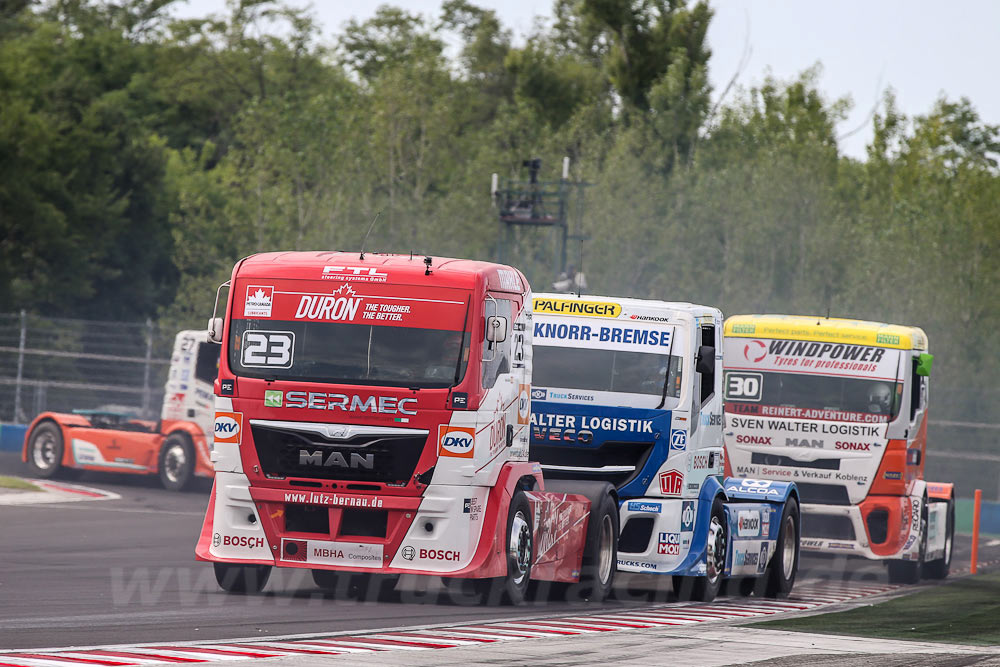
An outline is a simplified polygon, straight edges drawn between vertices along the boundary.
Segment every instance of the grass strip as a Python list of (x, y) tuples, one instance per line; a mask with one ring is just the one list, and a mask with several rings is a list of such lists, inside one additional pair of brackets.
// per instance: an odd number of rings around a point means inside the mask
[(999, 645), (1000, 639), (1000, 572), (952, 580), (943, 585), (913, 594), (845, 611), (795, 618), (762, 622), (753, 624), (762, 628), (827, 634), (981, 645)]
[(27, 481), (18, 478), (0, 475), (0, 488), (23, 490), (36, 491), (40, 490), (37, 486)]

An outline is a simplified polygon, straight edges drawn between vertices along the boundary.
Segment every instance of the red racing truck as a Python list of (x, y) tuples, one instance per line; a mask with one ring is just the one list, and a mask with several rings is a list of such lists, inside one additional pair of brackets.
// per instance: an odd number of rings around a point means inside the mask
[(195, 555), (214, 564), (218, 585), (230, 592), (261, 591), (273, 567), (309, 569), (319, 587), (383, 585), (403, 574), (436, 575), (473, 588), (481, 598), (522, 603), (532, 579), (578, 585), (588, 599), (603, 599), (612, 588), (617, 542), (617, 505), (613, 487), (602, 483), (565, 483), (557, 489), (543, 480), (540, 465), (528, 461), (531, 365), (531, 290), (522, 273), (508, 266), (458, 259), (333, 252), (289, 252), (254, 255), (237, 263), (231, 277), (225, 317), (210, 320), (210, 336), (222, 344), (216, 399), (214, 466), (217, 475)]

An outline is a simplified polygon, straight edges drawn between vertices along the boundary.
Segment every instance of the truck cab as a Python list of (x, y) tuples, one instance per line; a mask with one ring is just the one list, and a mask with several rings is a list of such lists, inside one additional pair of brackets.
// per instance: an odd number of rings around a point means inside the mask
[(578, 582), (590, 500), (572, 495), (560, 510), (555, 495), (546, 494), (540, 468), (527, 460), (532, 358), (530, 286), (516, 268), (481, 262), (401, 255), (302, 252), (258, 254), (235, 265), (224, 318), (211, 322), (224, 348), (215, 392), (216, 482), (196, 556), (214, 563), (220, 585), (228, 590), (262, 587), (272, 566), (311, 569), (317, 584), (326, 588), (341, 580), (408, 573), (501, 581), (506, 598), (522, 602), (529, 578)]
[(726, 464), (733, 476), (795, 481), (803, 501), (802, 548), (812, 552), (849, 555), (887, 561), (892, 582), (911, 582), (923, 576), (939, 578), (948, 574), (954, 526), (953, 485), (924, 482), (931, 361), (926, 333), (916, 327), (834, 318), (769, 315), (741, 315), (727, 319), (725, 331)]
[[(531, 457), (539, 461), (548, 478), (606, 481), (616, 487), (620, 500), (620, 534), (617, 565), (620, 571), (667, 574), (699, 581), (694, 597), (713, 598), (723, 577), (755, 579), (763, 575), (778, 544), (778, 530), (786, 499), (795, 497), (794, 487), (764, 484), (768, 492), (755, 495), (748, 487), (730, 494), (723, 479), (721, 313), (718, 309), (693, 304), (612, 297), (536, 294), (534, 298), (534, 376), (531, 424)], [(797, 535), (793, 534), (780, 546), (797, 555)], [(785, 572), (788, 591), (797, 562), (793, 558)], [(741, 505), (739, 499), (753, 499), (749, 505)]]

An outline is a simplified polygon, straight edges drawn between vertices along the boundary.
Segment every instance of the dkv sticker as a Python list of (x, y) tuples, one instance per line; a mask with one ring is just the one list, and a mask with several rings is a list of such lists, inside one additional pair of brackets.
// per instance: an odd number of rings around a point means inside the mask
[(241, 439), (243, 415), (238, 412), (216, 412), (215, 416), (214, 435), (214, 443), (241, 444)]
[(439, 442), (438, 455), (446, 457), (470, 458), (474, 456), (475, 428), (458, 427), (447, 425), (439, 425)]

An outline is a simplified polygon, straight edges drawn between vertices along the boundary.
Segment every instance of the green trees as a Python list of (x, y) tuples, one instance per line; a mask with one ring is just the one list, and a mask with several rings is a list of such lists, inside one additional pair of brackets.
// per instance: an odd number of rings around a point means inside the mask
[[(1000, 282), (1000, 133), (979, 118), (971, 101), (943, 99), (923, 117), (903, 118), (889, 93), (874, 120), (875, 134), (863, 163), (840, 155), (836, 136), (848, 102), (823, 98), (817, 67), (788, 82), (765, 80), (712, 109), (706, 32), (713, 14), (707, 2), (692, 0), (556, 0), (553, 21), (517, 43), (495, 14), (469, 0), (446, 0), (435, 18), (384, 6), (369, 20), (349, 22), (331, 44), (323, 42), (310, 15), (276, 0), (231, 2), (225, 16), (175, 21), (166, 0), (49, 2), (40, 5), (13, 1), (0, 10), (0, 312), (24, 308), (46, 314), (131, 319), (157, 315), (180, 326), (200, 326), (235, 260), (250, 253), (273, 249), (357, 248), (374, 213), (383, 212), (368, 249), (493, 258), (498, 230), (487, 192), (489, 173), (515, 177), (524, 158), (542, 157), (544, 179), (556, 178), (560, 158), (571, 156), (574, 178), (596, 183), (586, 194), (584, 266), (594, 291), (714, 303), (728, 312), (769, 311), (841, 315), (919, 324), (927, 329), (939, 360), (934, 372), (948, 388), (953, 413), (995, 403), (1000, 310), (994, 295)], [(538, 289), (545, 289), (560, 267), (552, 266), (552, 238), (536, 230), (518, 230), (512, 254)]]

